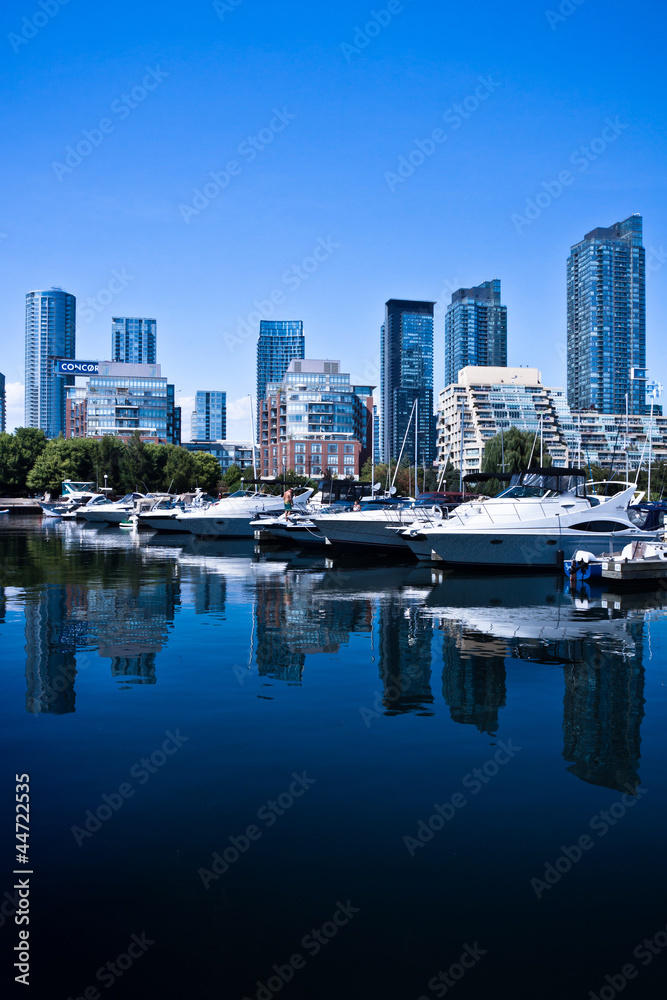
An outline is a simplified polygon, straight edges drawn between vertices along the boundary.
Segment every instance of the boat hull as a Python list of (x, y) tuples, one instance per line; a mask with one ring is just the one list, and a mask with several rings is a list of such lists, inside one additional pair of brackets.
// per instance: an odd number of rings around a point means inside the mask
[(383, 550), (408, 554), (409, 548), (404, 538), (393, 530), (389, 530), (389, 525), (396, 526), (396, 521), (363, 519), (364, 518), (353, 519), (344, 515), (336, 517), (318, 516), (314, 518), (317, 527), (331, 545), (341, 550), (356, 551), (367, 548), (377, 552)]
[(630, 541), (655, 541), (655, 533), (630, 531), (611, 534), (563, 530), (533, 532), (505, 528), (498, 531), (475, 531), (432, 533), (426, 537), (426, 544), (434, 551), (435, 560), (458, 566), (548, 568), (559, 569), (566, 560), (571, 560), (577, 550), (584, 548), (598, 557), (614, 547), (619, 550)]

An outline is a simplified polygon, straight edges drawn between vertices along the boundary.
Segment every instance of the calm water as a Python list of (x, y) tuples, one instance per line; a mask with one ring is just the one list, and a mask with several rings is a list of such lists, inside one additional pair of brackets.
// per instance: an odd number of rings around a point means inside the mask
[[(89, 996), (180, 998), (401, 998), (487, 998), (658, 997), (667, 974), (665, 869), (667, 709), (665, 592), (623, 596), (594, 592), (574, 600), (559, 578), (445, 576), (426, 567), (357, 565), (284, 551), (255, 553), (252, 543), (167, 543), (158, 537), (5, 518), (0, 531), (0, 631), (4, 809), (12, 817), (15, 772), (31, 774), (31, 991), (16, 994), (48, 999)], [(18, 939), (12, 916), (14, 839), (3, 839), (0, 935), (7, 956)]]

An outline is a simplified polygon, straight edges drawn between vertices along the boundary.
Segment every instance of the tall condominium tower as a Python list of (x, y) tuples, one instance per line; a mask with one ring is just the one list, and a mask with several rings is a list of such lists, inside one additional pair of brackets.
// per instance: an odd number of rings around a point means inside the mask
[(210, 391), (198, 390), (195, 396), (195, 408), (191, 416), (191, 441), (220, 441), (226, 439), (226, 393), (222, 391)]
[[(434, 302), (390, 299), (386, 302), (384, 323), (381, 329), (381, 436), (382, 459), (398, 458), (411, 415), (415, 399), (418, 399), (418, 462), (430, 464), (434, 456), (433, 385), (433, 326)], [(406, 444), (406, 455), (414, 459), (414, 422)]]
[(144, 318), (120, 317), (112, 319), (112, 352), (111, 359), (115, 362), (139, 364), (156, 364), (156, 320), (152, 318)]
[(75, 317), (76, 297), (58, 288), (52, 288), (46, 291), (31, 291), (26, 294), (25, 359), (25, 426), (42, 428), (48, 437), (55, 437), (65, 432), (65, 405), (66, 387), (74, 384), (73, 375), (55, 375), (55, 363), (57, 359), (75, 359)]
[(5, 382), (5, 378), (4, 374), (0, 373), (0, 432), (5, 432), (6, 428), (6, 405)]
[(494, 279), (470, 288), (462, 288), (453, 293), (451, 302), (447, 308), (445, 319), (445, 386), (455, 383), (460, 370), (469, 365), (476, 366), (505, 367), (507, 363), (507, 309), (500, 301), (500, 279)]
[(291, 361), (305, 358), (305, 340), (302, 321), (273, 321), (261, 320), (257, 350), (257, 376), (256, 395), (257, 417), (256, 438), (260, 441), (259, 426), (259, 416), (261, 404), (265, 397), (267, 383), (281, 382)]
[(607, 228), (597, 228), (586, 234), (583, 240), (572, 247), (567, 262), (567, 383), (568, 401), (573, 410), (595, 409), (603, 413), (624, 413), (627, 405), (630, 414), (644, 414), (646, 410), (645, 277), (645, 253), (642, 243), (642, 216), (636, 214)]

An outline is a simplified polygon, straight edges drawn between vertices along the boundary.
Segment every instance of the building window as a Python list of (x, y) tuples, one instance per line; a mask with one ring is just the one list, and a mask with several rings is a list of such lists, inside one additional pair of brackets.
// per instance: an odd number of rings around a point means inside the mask
[(329, 443), (327, 447), (327, 452), (330, 454), (337, 454), (338, 452), (338, 444), (336, 443)]
[(354, 452), (354, 445), (352, 444), (345, 444), (344, 446), (344, 450), (345, 454), (353, 454)]

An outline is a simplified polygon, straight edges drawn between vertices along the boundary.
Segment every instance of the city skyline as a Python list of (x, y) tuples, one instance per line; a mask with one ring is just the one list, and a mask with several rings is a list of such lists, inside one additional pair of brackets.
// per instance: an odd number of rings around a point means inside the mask
[[(260, 0), (241, 4), (222, 19), (210, 2), (184, 17), (182, 7), (166, 0), (159, 23), (122, 0), (111, 23), (94, 7), (85, 18), (68, 4), (29, 40), (8, 46), (3, 75), (19, 98), (6, 104), (5, 206), (0, 217), (4, 351), (0, 365), (7, 378), (11, 428), (24, 419), (16, 410), (23, 376), (22, 290), (60, 285), (78, 296), (77, 344), (82, 358), (106, 355), (112, 316), (156, 316), (160, 325), (160, 361), (167, 373), (178, 373), (177, 389), (185, 413), (191, 412), (205, 356), (208, 383), (228, 388), (229, 436), (248, 437), (248, 393), (254, 393), (254, 318), (304, 320), (310, 355), (342, 357), (356, 380), (379, 384), (377, 331), (387, 297), (437, 301), (433, 369), (444, 370), (443, 313), (453, 291), (497, 274), (512, 324), (508, 363), (536, 365), (550, 385), (565, 385), (566, 300), (562, 275), (571, 244), (595, 226), (641, 212), (646, 223), (648, 376), (663, 381), (667, 349), (661, 342), (659, 320), (667, 305), (667, 213), (660, 181), (665, 139), (654, 123), (661, 118), (659, 9), (629, 8), (611, 0), (604, 19), (587, 3), (555, 23), (543, 10), (521, 3), (503, 12), (488, 2), (476, 6), (482, 28), (471, 37), (466, 12), (423, 0), (408, 5), (359, 51), (344, 49), (369, 13), (352, 0), (307, 15)], [(583, 82), (580, 69), (593, 50), (613, 51), (622, 24), (643, 42), (627, 54), (623, 75), (607, 61)], [(6, 36), (20, 33), (21, 17), (9, 6), (0, 15)], [(443, 59), (442, 37), (457, 38), (452, 58)]]

